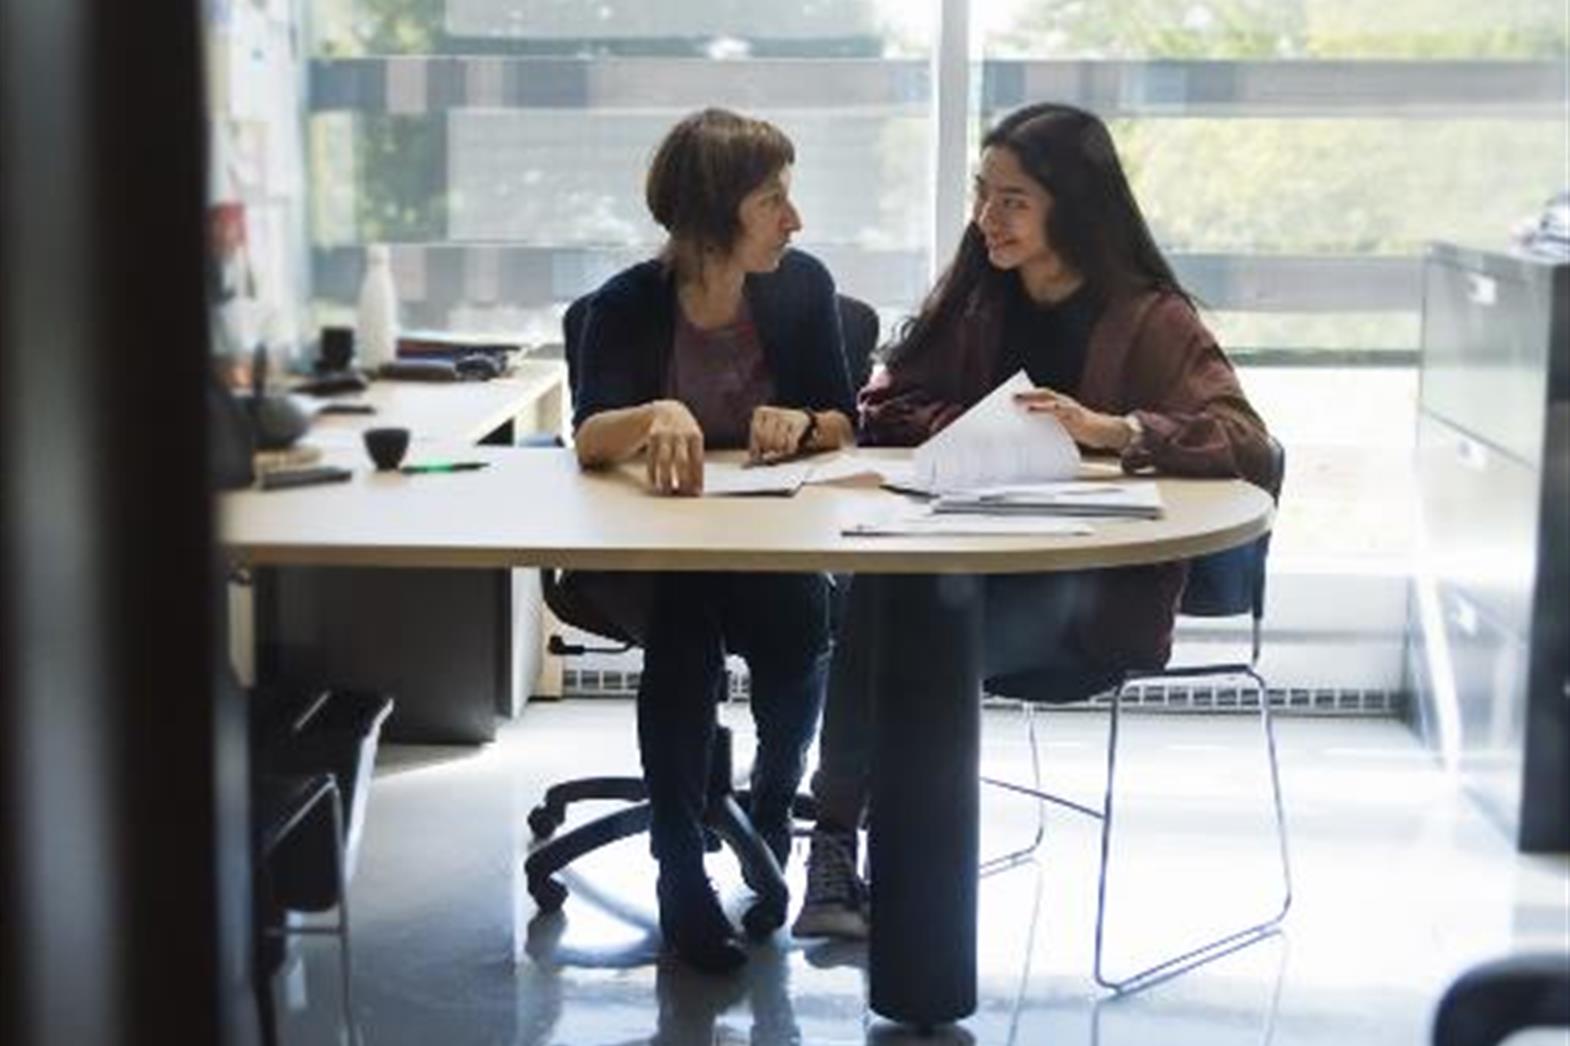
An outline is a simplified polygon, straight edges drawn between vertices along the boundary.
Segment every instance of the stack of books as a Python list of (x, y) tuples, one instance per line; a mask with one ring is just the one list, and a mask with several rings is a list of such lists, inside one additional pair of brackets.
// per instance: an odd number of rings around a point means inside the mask
[(1067, 481), (996, 487), (946, 494), (936, 499), (931, 506), (934, 515), (961, 514), (996, 516), (1049, 516), (1110, 519), (1154, 519), (1162, 517), (1163, 509), (1158, 485), (1146, 479), (1123, 482)]

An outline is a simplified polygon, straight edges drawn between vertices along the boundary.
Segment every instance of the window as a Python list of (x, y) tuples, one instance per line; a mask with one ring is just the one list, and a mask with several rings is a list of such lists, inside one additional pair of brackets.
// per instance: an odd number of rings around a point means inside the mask
[(309, 138), (313, 175), (313, 268), (318, 320), (342, 312), (354, 303), (365, 242), (391, 242), (406, 324), (519, 333), (531, 340), (553, 340), (564, 305), (628, 263), (649, 256), (663, 239), (642, 204), (642, 173), (657, 141), (677, 118), (707, 104), (724, 104), (773, 120), (794, 139), (798, 152), (793, 193), (806, 223), (798, 242), (828, 263), (842, 287), (890, 313), (907, 309), (926, 289), (930, 219), (928, 34), (900, 3), (844, 0), (799, 5), (693, 0), (583, 4), (528, 0), (336, 0), (320, 5), (311, 53)]

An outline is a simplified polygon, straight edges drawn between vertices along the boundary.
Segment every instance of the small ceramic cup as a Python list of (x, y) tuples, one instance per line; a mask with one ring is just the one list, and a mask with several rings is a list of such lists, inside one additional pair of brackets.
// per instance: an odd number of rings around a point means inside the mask
[(378, 470), (389, 471), (398, 468), (407, 450), (411, 435), (407, 428), (397, 427), (379, 427), (365, 430), (363, 434), (364, 444), (369, 455)]

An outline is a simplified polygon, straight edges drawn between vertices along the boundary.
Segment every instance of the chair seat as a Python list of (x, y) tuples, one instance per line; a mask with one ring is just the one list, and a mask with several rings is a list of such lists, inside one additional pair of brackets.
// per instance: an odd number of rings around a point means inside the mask
[(1081, 702), (1115, 689), (1122, 683), (1126, 673), (1115, 669), (1074, 670), (1054, 669), (1032, 669), (989, 677), (984, 682), (984, 690), (991, 695), (1040, 704), (1060, 705)]

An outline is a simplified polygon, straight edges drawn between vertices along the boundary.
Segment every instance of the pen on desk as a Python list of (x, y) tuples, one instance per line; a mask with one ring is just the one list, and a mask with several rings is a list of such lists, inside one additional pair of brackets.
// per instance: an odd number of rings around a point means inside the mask
[(442, 473), (477, 470), (485, 468), (490, 463), (479, 461), (462, 461), (458, 462), (449, 462), (407, 465), (401, 467), (400, 471), (405, 474), (419, 474)]

